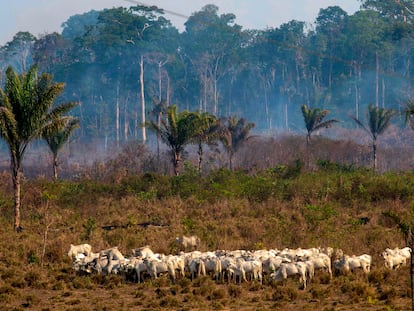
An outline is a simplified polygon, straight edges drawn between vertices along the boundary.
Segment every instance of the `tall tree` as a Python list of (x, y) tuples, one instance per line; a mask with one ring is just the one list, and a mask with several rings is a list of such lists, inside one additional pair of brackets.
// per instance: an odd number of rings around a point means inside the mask
[(8, 65), (16, 69), (17, 72), (26, 72), (28, 67), (32, 66), (32, 48), (36, 41), (36, 37), (29, 32), (19, 32), (13, 37), (12, 41), (8, 42), (5, 47), (6, 56), (8, 60)]
[(75, 129), (79, 127), (79, 119), (69, 116), (67, 117), (63, 117), (55, 122), (50, 123), (49, 125), (45, 127), (42, 133), (42, 136), (45, 140), (49, 148), (52, 153), (53, 159), (53, 176), (54, 180), (58, 180), (58, 154), (64, 145), (65, 145)]
[(229, 156), (229, 166), (230, 170), (233, 170), (233, 159), (235, 154), (246, 141), (251, 138), (250, 133), (251, 129), (256, 125), (251, 122), (247, 122), (246, 118), (229, 117), (220, 120), (224, 135), (221, 135), (221, 140)]
[(63, 114), (71, 110), (77, 104), (73, 103), (66, 103), (53, 107), (55, 99), (64, 90), (64, 83), (53, 83), (51, 75), (46, 73), (38, 75), (36, 66), (32, 66), (27, 73), (17, 74), (10, 66), (6, 72), (6, 82), (4, 90), (0, 90), (0, 136), (8, 146), (10, 154), (12, 179), (14, 191), (14, 230), (17, 232), (21, 231), (20, 218), (22, 162), (24, 154), (29, 143), (35, 139), (41, 137), (43, 131), (50, 123), (57, 122), (61, 119)]
[(382, 135), (390, 124), (391, 118), (397, 113), (392, 109), (388, 110), (384, 108), (379, 108), (372, 104), (368, 105), (368, 124), (364, 125), (357, 117), (351, 116), (351, 118), (371, 136), (372, 140), (373, 164), (373, 169), (375, 173), (377, 166), (377, 140), (378, 136)]
[(228, 69), (228, 62), (241, 44), (241, 26), (234, 23), (235, 18), (235, 14), (226, 14), (218, 15), (218, 7), (214, 5), (210, 4), (203, 7), (201, 11), (195, 13), (185, 22), (185, 31), (183, 34), (183, 51), (199, 80), (200, 89), (198, 110), (211, 113), (216, 116), (220, 114), (219, 109), (219, 80), (223, 78)]
[(320, 9), (319, 13), (316, 19), (316, 32), (318, 37), (322, 37), (322, 39), (325, 43), (321, 51), (328, 57), (320, 59), (322, 63), (321, 66), (325, 74), (323, 75), (326, 80), (327, 85), (330, 90), (333, 85), (335, 77), (343, 72), (343, 63), (334, 61), (339, 56), (338, 53), (342, 49), (346, 36), (344, 31), (348, 16), (346, 12), (338, 6), (331, 6), (325, 9)]
[(174, 173), (177, 177), (179, 174), (179, 166), (182, 160), (182, 154), (186, 145), (190, 143), (193, 138), (194, 133), (195, 117), (193, 113), (186, 111), (178, 113), (178, 109), (176, 105), (173, 105), (167, 108), (166, 119), (161, 119), (161, 125), (159, 126), (156, 122), (152, 121), (147, 125), (152, 130), (156, 132), (160, 136), (162, 141), (168, 146), (171, 152), (173, 166), (174, 168)]
[(326, 109), (322, 110), (319, 108), (308, 108), (305, 104), (301, 106), (302, 114), (304, 119), (305, 125), (307, 131), (306, 140), (307, 144), (309, 144), (311, 137), (312, 133), (323, 128), (327, 128), (331, 127), (335, 123), (339, 121), (335, 119), (327, 120), (323, 119), (328, 115), (330, 111)]
[(405, 22), (412, 22), (414, 15), (414, 1), (410, 0), (358, 0), (362, 3), (361, 6), (362, 8), (374, 10), (380, 13), (384, 17), (388, 18), (390, 20), (399, 20)]
[[(375, 99), (369, 98), (365, 101), (375, 101), (375, 105), (379, 108), (379, 93), (380, 89), (379, 78), (381, 66), (381, 57), (385, 56), (388, 52), (388, 44), (386, 37), (387, 24), (385, 20), (380, 17), (379, 13), (371, 10), (360, 11), (349, 17), (346, 30), (347, 38), (347, 43), (345, 48), (351, 60), (350, 65), (353, 72), (354, 82), (355, 114), (359, 119), (359, 109), (360, 101), (363, 90), (369, 90), (369, 94), (375, 94)], [(375, 67), (375, 72), (374, 81), (372, 81), (372, 75), (363, 76), (363, 69), (368, 65)], [(369, 84), (363, 85), (364, 81), (369, 81)]]

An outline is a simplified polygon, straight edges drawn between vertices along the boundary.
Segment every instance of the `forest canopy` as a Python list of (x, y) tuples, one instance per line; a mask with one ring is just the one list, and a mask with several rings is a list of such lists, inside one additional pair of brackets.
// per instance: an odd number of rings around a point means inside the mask
[(302, 21), (292, 20), (276, 28), (258, 29), (244, 29), (235, 22), (236, 16), (230, 13), (220, 14), (217, 5), (207, 5), (187, 18), (183, 32), (173, 26), (162, 8), (139, 5), (107, 9), (74, 15), (62, 23), (62, 32), (45, 34), (37, 37), (29, 32), (18, 32), (11, 41), (0, 47), (0, 84), (4, 85), (6, 68), (10, 65), (18, 72), (23, 72), (36, 63), (40, 71), (52, 73), (56, 81), (65, 83), (65, 93), (60, 97), (61, 102), (76, 101), (81, 104), (72, 112), (80, 121), (80, 128), (75, 135), (81, 140), (95, 139), (120, 143), (143, 138), (143, 123), (154, 117), (151, 113), (162, 100), (167, 106), (176, 105), (179, 110), (207, 112), (218, 117), (238, 116), (254, 123), (256, 132), (275, 131), (305, 131), (300, 106), (305, 105), (329, 110), (332, 118), (341, 121), (343, 127), (356, 127), (347, 115), (364, 118), (368, 105), (400, 111), (404, 102), (412, 97), (414, 65), (413, 32), (414, 1), (361, 0), (361, 9), (350, 16), (338, 6), (323, 7), (313, 23), (309, 25)]

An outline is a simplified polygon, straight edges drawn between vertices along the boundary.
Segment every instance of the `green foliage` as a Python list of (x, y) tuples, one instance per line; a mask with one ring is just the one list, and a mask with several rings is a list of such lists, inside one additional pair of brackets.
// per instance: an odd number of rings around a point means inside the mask
[(243, 187), (242, 194), (246, 197), (251, 201), (258, 202), (263, 202), (267, 200), (274, 195), (275, 184), (274, 181), (270, 178), (259, 176), (254, 176), (248, 179), (243, 183)]
[(84, 234), (84, 238), (88, 240), (90, 239), (93, 231), (96, 227), (96, 219), (92, 217), (89, 217), (86, 221), (82, 226), (84, 229), (85, 230)]
[(141, 176), (130, 176), (121, 180), (120, 191), (126, 194), (137, 194), (138, 197), (145, 200), (148, 200), (156, 198), (160, 199), (171, 195), (170, 182), (168, 177), (152, 173), (146, 173)]
[(316, 161), (316, 163), (317, 167), (321, 170), (327, 171), (336, 172), (348, 173), (356, 171), (356, 169), (353, 164), (334, 163), (328, 160), (322, 160), (320, 159)]
[(319, 108), (308, 108), (307, 105), (302, 105), (301, 108), (302, 114), (304, 119), (305, 125), (307, 132), (307, 143), (309, 143), (312, 133), (320, 129), (324, 128), (328, 128), (332, 126), (332, 124), (338, 122), (337, 120), (333, 119), (324, 121), (324, 118), (329, 114), (329, 110), (325, 109), (324, 111)]
[(286, 166), (287, 165), (279, 165), (275, 167), (267, 169), (268, 173), (272, 174), (273, 176), (281, 178), (286, 179), (294, 178), (300, 175), (304, 166), (304, 162), (300, 159), (296, 159), (290, 164)]
[(329, 206), (320, 206), (307, 204), (306, 206), (305, 204), (305, 217), (309, 222), (316, 221), (324, 221), (329, 219), (330, 217), (338, 215), (338, 211), (336, 209)]
[(183, 199), (192, 198), (198, 202), (218, 202), (224, 199), (244, 198), (256, 203), (265, 202), (271, 199), (290, 200), (295, 197), (299, 197), (306, 203), (323, 200), (332, 199), (342, 204), (348, 205), (352, 202), (368, 203), (379, 202), (386, 200), (397, 200), (408, 201), (413, 198), (414, 178), (414, 173), (389, 173), (381, 175), (373, 174), (367, 169), (355, 169), (350, 166), (343, 166), (326, 161), (319, 163), (324, 168), (312, 173), (302, 173), (303, 162), (298, 160), (287, 166), (280, 165), (254, 175), (250, 175), (242, 171), (233, 171), (226, 169), (220, 169), (212, 172), (202, 177), (194, 166), (188, 165), (182, 174), (178, 176), (166, 176), (150, 173), (139, 176), (132, 176), (122, 179), (119, 185), (84, 180), (80, 182), (73, 182), (63, 181), (55, 183), (55, 188), (45, 181), (39, 182), (45, 193), (49, 194), (58, 205), (70, 206), (76, 208), (82, 202), (96, 203), (98, 197), (114, 196), (120, 198), (133, 193), (139, 200), (148, 201), (178, 196)]
[(39, 264), (39, 259), (36, 254), (31, 253), (30, 255), (29, 253), (28, 259), (28, 263), (37, 264)]
[(195, 227), (195, 225), (194, 220), (189, 217), (184, 217), (186, 218), (183, 218), (181, 222), (187, 232), (191, 232)]

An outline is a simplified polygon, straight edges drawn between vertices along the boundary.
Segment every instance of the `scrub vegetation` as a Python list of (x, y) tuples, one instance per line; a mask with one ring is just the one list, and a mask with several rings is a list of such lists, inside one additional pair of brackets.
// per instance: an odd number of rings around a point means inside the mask
[[(6, 170), (0, 177), (1, 236), (0, 269), (0, 299), (2, 308), (20, 310), (29, 307), (34, 310), (99, 310), (106, 309), (129, 310), (267, 310), (273, 308), (288, 310), (393, 310), (408, 309), (411, 303), (408, 266), (392, 272), (385, 268), (380, 253), (387, 247), (401, 247), (406, 245), (405, 239), (389, 214), (395, 214), (412, 223), (414, 174), (410, 171), (402, 172), (373, 173), (370, 169), (323, 160), (315, 161), (310, 171), (301, 160), (293, 160), (289, 163), (255, 171), (219, 169), (200, 175), (197, 166), (187, 162), (180, 176), (169, 176), (153, 172), (129, 173), (120, 177), (115, 160), (96, 163), (75, 178), (55, 181), (51, 178), (39, 177), (24, 180), (22, 184), (22, 232), (16, 234), (11, 226), (13, 217), (13, 200), (11, 179)], [(197, 234), (201, 239), (201, 250), (239, 249), (331, 247), (340, 248), (347, 254), (370, 254), (373, 258), (373, 267), (367, 278), (362, 274), (337, 275), (331, 280), (323, 274), (317, 274), (306, 290), (300, 289), (296, 280), (290, 278), (286, 284), (276, 284), (248, 282), (240, 285), (216, 283), (213, 278), (204, 277), (191, 281), (185, 277), (174, 284), (166, 277), (137, 284), (120, 275), (76, 275), (67, 254), (70, 244), (89, 243), (95, 252), (116, 245), (124, 255), (129, 255), (134, 248), (149, 244), (155, 253), (176, 254), (175, 237), (183, 234)], [(127, 150), (117, 157), (127, 159)], [(144, 155), (139, 161), (149, 161)], [(130, 165), (138, 170), (139, 164)], [(27, 166), (28, 175), (32, 166)], [(306, 147), (305, 136), (302, 141)]]

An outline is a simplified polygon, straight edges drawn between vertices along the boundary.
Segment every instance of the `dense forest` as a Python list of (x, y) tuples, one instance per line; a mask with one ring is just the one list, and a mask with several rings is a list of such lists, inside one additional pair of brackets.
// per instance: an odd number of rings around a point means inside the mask
[[(59, 99), (63, 102), (74, 101), (81, 103), (73, 112), (80, 120), (80, 128), (74, 135), (80, 141), (98, 141), (117, 146), (131, 140), (148, 140), (142, 123), (156, 118), (159, 104), (176, 105), (181, 110), (206, 112), (219, 117), (240, 116), (254, 123), (257, 134), (305, 131), (300, 107), (304, 105), (330, 110), (330, 117), (341, 121), (340, 127), (355, 128), (356, 124), (348, 116), (365, 119), (368, 105), (401, 111), (412, 95), (414, 66), (413, 1), (361, 0), (361, 9), (350, 16), (338, 6), (322, 8), (313, 24), (292, 20), (276, 28), (258, 29), (244, 29), (235, 22), (236, 15), (230, 13), (220, 14), (217, 5), (207, 5), (191, 15), (185, 23), (185, 31), (179, 32), (168, 19), (168, 15), (161, 8), (142, 6), (121, 7), (87, 12), (72, 16), (62, 24), (62, 32), (43, 34), (37, 38), (29, 32), (18, 32), (11, 41), (0, 47), (0, 84), (4, 85), (6, 68), (10, 65), (19, 72), (24, 72), (33, 64), (38, 64), (40, 71), (52, 73), (55, 80), (66, 83), (65, 91)], [(149, 141), (155, 141), (155, 136), (150, 135)]]

